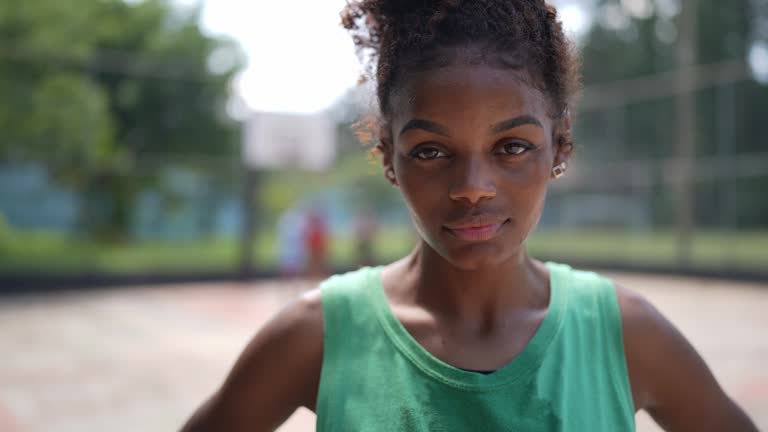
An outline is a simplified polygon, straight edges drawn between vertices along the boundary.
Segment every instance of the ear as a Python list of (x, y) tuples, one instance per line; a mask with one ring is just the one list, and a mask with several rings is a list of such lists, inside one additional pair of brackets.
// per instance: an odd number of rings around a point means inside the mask
[(557, 126), (554, 138), (554, 153), (553, 168), (563, 163), (568, 163), (573, 152), (573, 146), (571, 124), (571, 119), (569, 111), (566, 109)]
[(398, 186), (398, 185), (394, 169), (394, 165), (393, 161), (394, 155), (393, 141), (391, 140), (391, 136), (383, 126), (379, 131), (379, 142), (376, 147), (378, 151), (382, 154), (382, 165), (384, 170), (385, 178), (394, 186)]

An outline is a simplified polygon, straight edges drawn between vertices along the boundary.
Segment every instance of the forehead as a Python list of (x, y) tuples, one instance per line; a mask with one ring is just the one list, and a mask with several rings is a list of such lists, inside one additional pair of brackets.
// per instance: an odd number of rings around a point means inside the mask
[(393, 127), (414, 118), (422, 118), (451, 124), (458, 121), (465, 125), (474, 124), (481, 126), (519, 115), (530, 115), (536, 117), (546, 128), (551, 122), (547, 113), (547, 101), (543, 93), (535, 88), (524, 71), (484, 64), (453, 63), (453, 64), (411, 73), (403, 81), (392, 96), (392, 119)]

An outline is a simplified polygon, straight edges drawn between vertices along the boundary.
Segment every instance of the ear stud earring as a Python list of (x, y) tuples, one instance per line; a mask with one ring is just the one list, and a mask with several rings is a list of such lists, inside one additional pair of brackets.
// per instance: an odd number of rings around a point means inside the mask
[(556, 180), (563, 176), (566, 170), (566, 164), (567, 163), (563, 162), (552, 168), (552, 174)]

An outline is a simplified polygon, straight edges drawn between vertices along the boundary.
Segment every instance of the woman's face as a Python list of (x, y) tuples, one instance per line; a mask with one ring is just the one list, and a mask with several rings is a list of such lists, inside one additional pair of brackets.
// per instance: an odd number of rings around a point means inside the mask
[(393, 115), (390, 122), (390, 144), (385, 147), (384, 169), (394, 169), (393, 182), (399, 186), (406, 200), (414, 223), (423, 240), (443, 258), (460, 268), (469, 270), (505, 262), (522, 252), (525, 240), (534, 229), (540, 217), (552, 168), (567, 156), (556, 152), (552, 142), (554, 122), (547, 114), (548, 105), (543, 95), (522, 80), (522, 73), (490, 66), (457, 64), (413, 74), (392, 96)]

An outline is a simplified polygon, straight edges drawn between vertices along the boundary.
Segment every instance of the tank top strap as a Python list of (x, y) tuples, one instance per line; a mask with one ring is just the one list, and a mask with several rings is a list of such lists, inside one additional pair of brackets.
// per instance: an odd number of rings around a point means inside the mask
[(356, 310), (367, 307), (368, 303), (365, 292), (371, 289), (372, 281), (372, 277), (375, 272), (379, 271), (381, 267), (364, 267), (358, 270), (342, 274), (334, 275), (323, 281), (320, 285), (321, 296), (324, 315), (327, 311), (331, 316), (349, 311), (349, 309)]
[[(593, 379), (604, 381), (600, 386), (605, 390), (598, 397), (611, 397), (628, 417), (634, 415), (634, 405), (627, 371), (622, 330), (622, 319), (615, 285), (611, 279), (590, 271), (576, 270), (564, 264), (547, 263), (552, 268), (558, 268), (563, 281), (563, 296), (567, 298), (568, 306), (564, 312), (564, 326), (557, 345), (562, 355), (553, 354), (549, 360), (584, 358), (583, 365), (590, 364), (592, 368), (605, 372), (593, 375)], [(576, 375), (579, 370), (567, 370), (580, 362), (563, 362), (560, 367), (565, 366), (565, 373)], [(594, 380), (583, 385), (595, 385)]]
[(321, 297), (323, 313), (324, 341), (324, 363), (337, 364), (336, 357), (342, 355), (349, 351), (351, 342), (348, 337), (350, 334), (363, 335), (378, 331), (367, 292), (373, 289), (371, 282), (374, 274), (381, 269), (365, 267), (355, 271), (333, 276), (327, 279), (320, 284)]
[(341, 419), (347, 415), (346, 405), (348, 392), (355, 392), (357, 387), (363, 385), (361, 373), (361, 364), (373, 364), (367, 358), (376, 346), (381, 346), (381, 332), (367, 293), (371, 288), (371, 281), (380, 268), (365, 267), (355, 271), (330, 277), (320, 284), (323, 319), (323, 357), (317, 401), (317, 431), (336, 430), (328, 421)]

